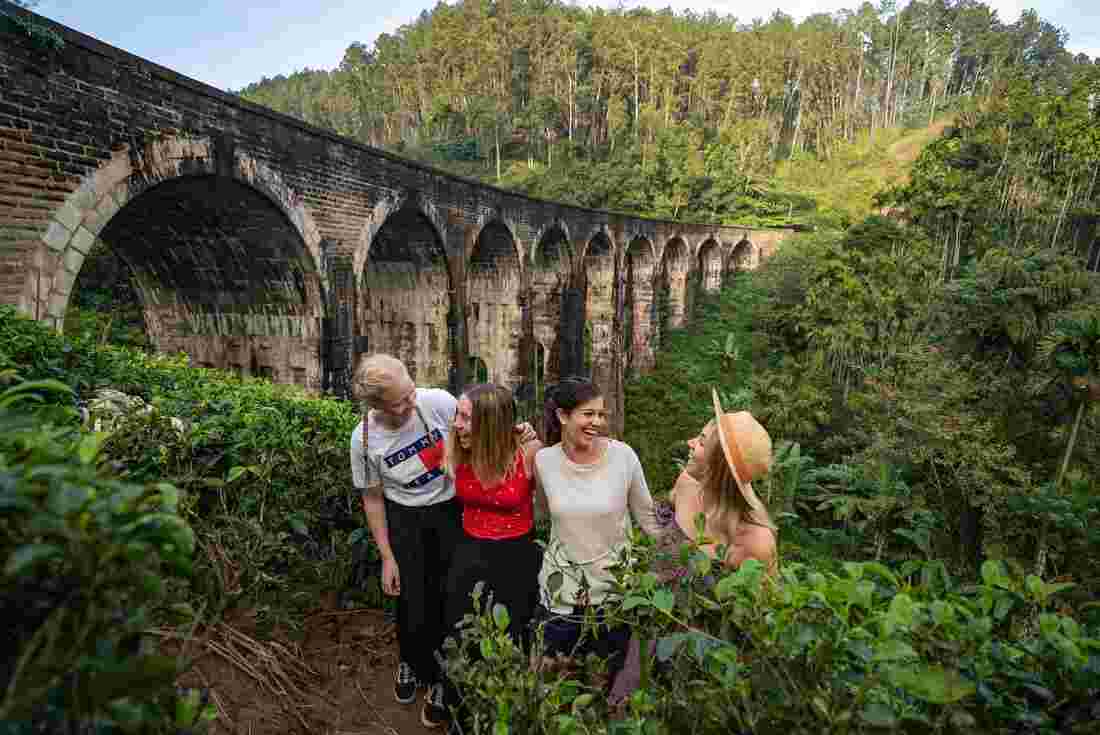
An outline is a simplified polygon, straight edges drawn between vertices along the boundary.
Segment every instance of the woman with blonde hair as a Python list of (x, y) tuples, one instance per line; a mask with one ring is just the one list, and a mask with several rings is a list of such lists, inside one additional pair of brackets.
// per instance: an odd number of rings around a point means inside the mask
[(673, 504), (676, 527), (689, 538), (694, 538), (697, 518), (702, 514), (704, 523), (704, 536), (710, 541), (700, 547), (714, 557), (721, 546), (727, 548), (722, 562), (735, 568), (747, 559), (757, 559), (772, 573), (777, 572), (775, 527), (766, 508), (753, 489), (752, 482), (762, 477), (769, 471), (772, 460), (771, 439), (767, 432), (749, 412), (723, 413), (716, 390), (712, 395), (716, 418), (705, 426), (699, 436), (688, 442), (691, 453), (690, 461), (669, 498)]
[[(669, 495), (671, 505), (657, 506), (658, 520), (664, 530), (657, 543), (658, 560), (654, 570), (663, 584), (687, 573), (680, 561), (680, 546), (702, 540), (699, 548), (732, 569), (751, 558), (761, 562), (771, 577), (777, 575), (776, 526), (750, 484), (769, 472), (772, 461), (771, 439), (764, 427), (748, 412), (723, 413), (717, 392), (712, 390), (715, 418), (708, 422), (697, 437), (688, 440), (689, 461)], [(612, 705), (621, 704), (639, 686), (641, 665), (639, 641), (635, 638), (630, 641), (626, 662), (613, 683), (609, 699)], [(703, 539), (699, 539), (697, 529), (701, 523)]]

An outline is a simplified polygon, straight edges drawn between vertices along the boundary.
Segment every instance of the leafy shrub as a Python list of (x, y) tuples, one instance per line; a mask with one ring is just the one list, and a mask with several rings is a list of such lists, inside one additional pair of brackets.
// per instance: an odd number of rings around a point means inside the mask
[(11, 732), (30, 732), (31, 723), (50, 723), (53, 729), (80, 723), (102, 733), (121, 730), (168, 731), (209, 721), (212, 710), (201, 708), (192, 694), (174, 690), (177, 661), (145, 651), (139, 638), (157, 608), (169, 602), (168, 581), (190, 575), (194, 542), (192, 531), (178, 513), (178, 491), (168, 483), (132, 484), (111, 479), (99, 468), (99, 435), (78, 432), (73, 411), (44, 401), (43, 394), (68, 394), (70, 389), (54, 380), (18, 384), (0, 393), (0, 550), (4, 593), (0, 600), (0, 616), (5, 623), (0, 662), (0, 718)]
[[(681, 553), (690, 574), (669, 586), (658, 584), (642, 551), (635, 566), (622, 566), (614, 619), (631, 625), (643, 640), (655, 640), (652, 672), (620, 712), (609, 711), (598, 669), (578, 662), (565, 677), (547, 661), (522, 655), (504, 634), (506, 611), (497, 606), (472, 621), (465, 635), (467, 648), (451, 648), (449, 663), (476, 724), (473, 732), (588, 733), (691, 733), (946, 732), (1078, 732), (1091, 727), (1096, 690), (1100, 685), (1100, 638), (1058, 599), (1072, 585), (1011, 576), (999, 562), (985, 562), (977, 584), (958, 584), (940, 562), (915, 561), (893, 568), (875, 562), (847, 563), (834, 572), (800, 564), (786, 564), (776, 584), (765, 579), (762, 566), (751, 560), (733, 572), (715, 569), (709, 558), (685, 546)], [(466, 653), (479, 640), (477, 657)]]
[[(381, 561), (367, 534), (362, 533), (358, 499), (351, 492), (347, 437), (358, 419), (355, 407), (348, 402), (308, 397), (300, 388), (240, 377), (221, 371), (189, 367), (186, 356), (156, 355), (129, 348), (97, 345), (93, 338), (64, 338), (5, 307), (0, 307), (0, 365), (16, 366), (25, 377), (65, 379), (75, 392), (61, 401), (86, 400), (97, 387), (110, 386), (148, 401), (156, 410), (148, 414), (133, 414), (119, 421), (103, 441), (103, 460), (124, 480), (141, 483), (169, 481), (179, 488), (181, 512), (195, 528), (199, 550), (193, 594), (213, 600), (215, 610), (233, 603), (256, 605), (263, 622), (269, 622), (291, 610), (316, 605), (318, 588), (344, 587), (352, 578), (368, 603), (380, 605), (383, 599), (377, 579)], [(172, 419), (182, 420), (184, 431), (178, 430)]]

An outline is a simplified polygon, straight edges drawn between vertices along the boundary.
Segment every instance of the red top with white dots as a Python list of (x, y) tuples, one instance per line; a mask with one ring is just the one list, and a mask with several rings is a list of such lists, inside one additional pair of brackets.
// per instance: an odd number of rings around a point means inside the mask
[(478, 539), (500, 540), (520, 537), (530, 532), (533, 526), (533, 479), (527, 475), (522, 449), (517, 454), (513, 471), (502, 481), (486, 489), (476, 475), (470, 463), (457, 466), (455, 477), (456, 495), (463, 506), (463, 527), (467, 534)]

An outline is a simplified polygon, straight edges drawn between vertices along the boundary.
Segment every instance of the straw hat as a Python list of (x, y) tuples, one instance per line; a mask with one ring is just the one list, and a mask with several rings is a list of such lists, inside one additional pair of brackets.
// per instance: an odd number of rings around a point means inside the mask
[(751, 482), (765, 475), (770, 469), (772, 462), (772, 443), (769, 435), (762, 425), (747, 411), (725, 413), (722, 408), (717, 390), (712, 388), (712, 395), (718, 436), (725, 457), (739, 488), (751, 507), (758, 510), (764, 510), (763, 505), (752, 489)]

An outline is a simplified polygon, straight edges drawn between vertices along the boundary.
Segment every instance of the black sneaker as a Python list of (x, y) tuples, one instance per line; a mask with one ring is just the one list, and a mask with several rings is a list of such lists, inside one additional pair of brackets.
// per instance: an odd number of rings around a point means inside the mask
[(410, 665), (402, 661), (399, 665), (395, 673), (394, 695), (397, 702), (401, 704), (407, 704), (412, 703), (415, 699), (418, 686), (418, 681)]
[(425, 696), (424, 703), (421, 713), (421, 721), (424, 727), (431, 729), (439, 728), (447, 722), (447, 712), (444, 703), (443, 687), (441, 683), (437, 683), (430, 686)]

